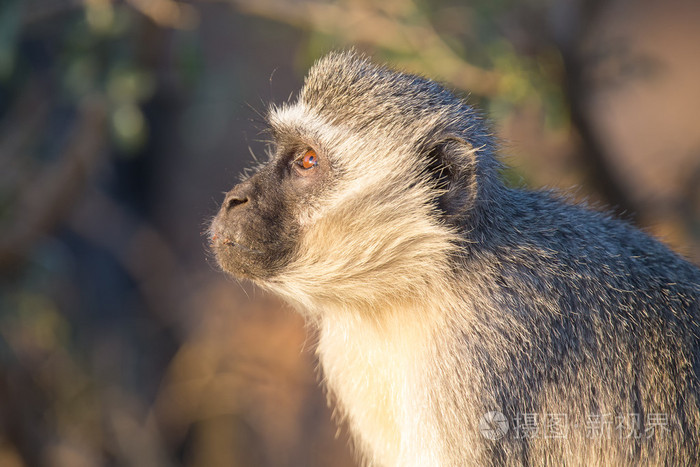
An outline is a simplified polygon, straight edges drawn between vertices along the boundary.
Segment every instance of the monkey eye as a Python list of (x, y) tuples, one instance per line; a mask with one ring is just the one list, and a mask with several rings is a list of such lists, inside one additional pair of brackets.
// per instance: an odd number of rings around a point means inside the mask
[(308, 149), (298, 158), (294, 162), (299, 170), (306, 171), (315, 168), (318, 164), (318, 158), (316, 152), (312, 149)]

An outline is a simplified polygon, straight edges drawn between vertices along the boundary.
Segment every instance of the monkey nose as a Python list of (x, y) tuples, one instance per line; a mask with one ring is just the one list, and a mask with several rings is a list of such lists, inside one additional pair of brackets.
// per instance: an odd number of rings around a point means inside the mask
[(245, 204), (249, 201), (249, 197), (247, 192), (249, 188), (244, 184), (240, 184), (235, 187), (230, 191), (226, 195), (223, 205), (227, 211), (232, 209), (237, 206)]

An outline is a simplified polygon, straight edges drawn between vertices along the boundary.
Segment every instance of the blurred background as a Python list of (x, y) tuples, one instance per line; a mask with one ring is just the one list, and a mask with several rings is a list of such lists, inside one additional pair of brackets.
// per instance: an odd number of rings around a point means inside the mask
[(353, 466), (345, 430), (336, 428), (317, 380), (312, 338), (299, 318), (276, 299), (218, 273), (202, 234), (238, 173), (265, 151), (263, 116), (268, 103), (286, 101), (301, 86), (306, 69), (325, 51), (352, 45), (382, 61), (441, 80), (486, 113), (503, 142), (501, 154), (511, 168), (504, 173), (511, 184), (557, 188), (625, 218), (657, 236), (697, 264), (700, 260), (700, 8), (698, 0), (520, 0), (388, 0), (384, 1), (260, 0), (181, 1), (169, 0), (1, 0), (0, 5), (0, 466)]

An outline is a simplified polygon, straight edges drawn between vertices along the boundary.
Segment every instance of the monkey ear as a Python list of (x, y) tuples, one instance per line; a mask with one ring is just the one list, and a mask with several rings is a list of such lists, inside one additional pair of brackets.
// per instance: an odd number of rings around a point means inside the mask
[(475, 204), (478, 189), (477, 172), (477, 152), (469, 142), (461, 138), (452, 136), (442, 140), (427, 151), (427, 164), (425, 172), (429, 177), (438, 194), (435, 199), (437, 206), (444, 214), (448, 220), (454, 221), (464, 218)]

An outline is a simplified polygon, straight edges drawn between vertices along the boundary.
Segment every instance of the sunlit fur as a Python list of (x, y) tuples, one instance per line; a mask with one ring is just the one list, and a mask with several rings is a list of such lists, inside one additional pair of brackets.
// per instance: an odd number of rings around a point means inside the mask
[[(700, 438), (698, 319), (699, 271), (654, 240), (626, 224), (578, 206), (568, 205), (549, 193), (508, 189), (500, 183), (492, 138), (472, 109), (435, 83), (390, 71), (351, 52), (330, 54), (312, 67), (298, 100), (271, 110), (269, 120), (274, 135), (295, 135), (329, 157), (333, 170), (333, 187), (299, 216), (300, 240), (293, 260), (278, 276), (257, 283), (290, 301), (319, 331), (318, 353), (323, 379), (340, 414), (347, 419), (362, 460), (369, 465), (401, 466), (530, 465), (683, 465), (697, 461)], [(667, 413), (669, 433), (649, 439), (619, 439), (614, 428), (610, 439), (586, 439), (587, 416), (630, 414)], [(526, 413), (568, 415), (569, 430), (566, 439), (518, 439), (513, 432), (515, 416)], [(442, 144), (452, 171), (449, 187), (437, 187), (425, 171), (425, 151)], [(478, 429), (479, 417), (494, 409), (507, 415), (512, 430), (497, 442), (483, 438)], [(437, 208), (436, 199), (446, 193), (450, 196), (450, 213)]]

